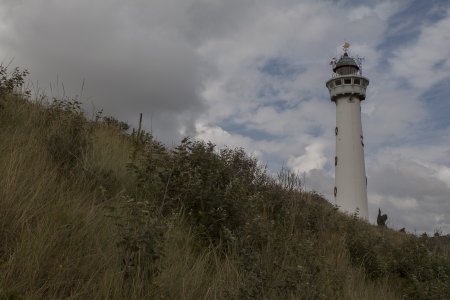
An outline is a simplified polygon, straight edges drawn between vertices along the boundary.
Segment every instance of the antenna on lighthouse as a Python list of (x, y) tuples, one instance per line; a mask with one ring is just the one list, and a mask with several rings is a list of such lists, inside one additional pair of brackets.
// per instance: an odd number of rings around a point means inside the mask
[(365, 58), (363, 57), (361, 57), (357, 55), (355, 58), (355, 60), (360, 69), (360, 73), (362, 76), (362, 64), (365, 60)]

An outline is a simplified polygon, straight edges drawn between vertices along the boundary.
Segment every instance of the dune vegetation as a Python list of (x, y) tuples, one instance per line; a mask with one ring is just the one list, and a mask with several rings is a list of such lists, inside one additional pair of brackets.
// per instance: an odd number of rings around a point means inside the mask
[(341, 213), (318, 193), (303, 191), (300, 177), (285, 168), (275, 176), (270, 175), (263, 165), (240, 149), (219, 149), (211, 143), (185, 138), (176, 147), (166, 147), (142, 129), (129, 130), (127, 124), (98, 113), (95, 117), (87, 118), (76, 98), (29, 100), (29, 94), (21, 89), (26, 73), (18, 70), (11, 72), (2, 67), (0, 75), (0, 299), (450, 299), (450, 249), (447, 237), (434, 238), (417, 236), (372, 225), (358, 218)]

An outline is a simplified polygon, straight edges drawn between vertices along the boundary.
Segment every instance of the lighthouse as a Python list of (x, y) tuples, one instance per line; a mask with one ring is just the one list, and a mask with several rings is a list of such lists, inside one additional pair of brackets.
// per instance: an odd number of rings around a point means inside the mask
[(336, 149), (336, 155), (334, 160), (335, 166), (335, 180), (334, 195), (336, 203), (340, 210), (352, 214), (356, 214), (361, 218), (368, 220), (367, 183), (367, 179), (365, 170), (364, 151), (364, 138), (362, 130), (361, 113), (361, 101), (365, 100), (366, 96), (366, 89), (369, 83), (368, 79), (362, 76), (361, 67), (361, 59), (349, 56), (348, 49), (350, 45), (346, 42), (343, 48), (343, 53), (339, 59), (333, 59), (331, 63), (333, 72), (332, 77), (326, 82), (326, 86), (329, 90), (331, 101), (336, 103), (336, 125), (335, 129)]

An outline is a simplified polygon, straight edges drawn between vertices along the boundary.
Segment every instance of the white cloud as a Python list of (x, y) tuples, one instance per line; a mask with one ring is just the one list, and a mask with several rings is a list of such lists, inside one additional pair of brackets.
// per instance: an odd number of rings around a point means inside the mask
[(435, 166), (437, 173), (437, 178), (438, 178), (447, 185), (447, 186), (450, 190), (450, 168), (446, 166), (440, 165), (436, 165), (438, 166)]
[(360, 20), (373, 14), (373, 9), (367, 6), (360, 6), (352, 10), (348, 13), (348, 17), (350, 21), (355, 21)]
[(431, 87), (435, 84), (444, 79), (448, 79), (450, 75), (450, 9), (449, 7), (446, 12), (446, 16), (442, 19), (435, 23), (424, 25), (416, 42), (411, 45), (408, 45), (396, 51), (390, 61), (393, 74), (407, 81), (416, 88), (423, 90)]
[(347, 15), (348, 19), (351, 21), (355, 21), (364, 20), (369, 17), (373, 16), (378, 18), (383, 21), (385, 21), (391, 16), (397, 12), (401, 6), (402, 3), (399, 1), (394, 2), (390, 1), (384, 1), (372, 7), (366, 5), (362, 5), (350, 10)]
[(302, 173), (304, 172), (308, 172), (314, 169), (322, 169), (324, 166), (327, 160), (326, 156), (324, 154), (325, 147), (328, 142), (323, 140), (318, 139), (309, 143), (305, 148), (305, 153), (297, 157), (293, 157), (289, 158), (288, 162), (288, 166), (296, 172)]
[(209, 125), (201, 123), (196, 123), (197, 138), (202, 140), (219, 142), (217, 146), (222, 147), (228, 146), (231, 147), (245, 147), (248, 149), (251, 144), (251, 139), (240, 135), (234, 134), (233, 135), (219, 127), (214, 125)]
[(383, 78), (379, 75), (374, 77), (369, 85), (367, 99), (362, 103), (363, 115), (363, 122), (364, 134), (369, 145), (379, 145), (383, 143), (396, 141), (413, 137), (416, 129), (427, 116), (427, 111), (422, 100), (417, 94), (409, 90), (400, 88), (397, 83), (390, 78)]

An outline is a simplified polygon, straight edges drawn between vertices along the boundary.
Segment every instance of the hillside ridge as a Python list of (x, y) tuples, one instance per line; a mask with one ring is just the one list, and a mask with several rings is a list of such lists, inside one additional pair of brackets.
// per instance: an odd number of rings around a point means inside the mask
[(4, 69), (0, 69), (0, 299), (406, 299), (450, 299), (450, 248), (445, 237), (433, 238), (421, 237), (371, 225), (357, 217), (343, 214), (317, 193), (304, 191), (299, 176), (284, 168), (273, 178), (255, 158), (250, 156), (242, 149), (217, 148), (213, 143), (186, 138), (173, 148), (168, 148), (142, 129), (129, 133), (127, 124), (99, 114), (92, 120), (87, 119), (77, 98), (30, 101), (30, 94), (21, 90), (26, 72), (17, 70), (10, 74)]

